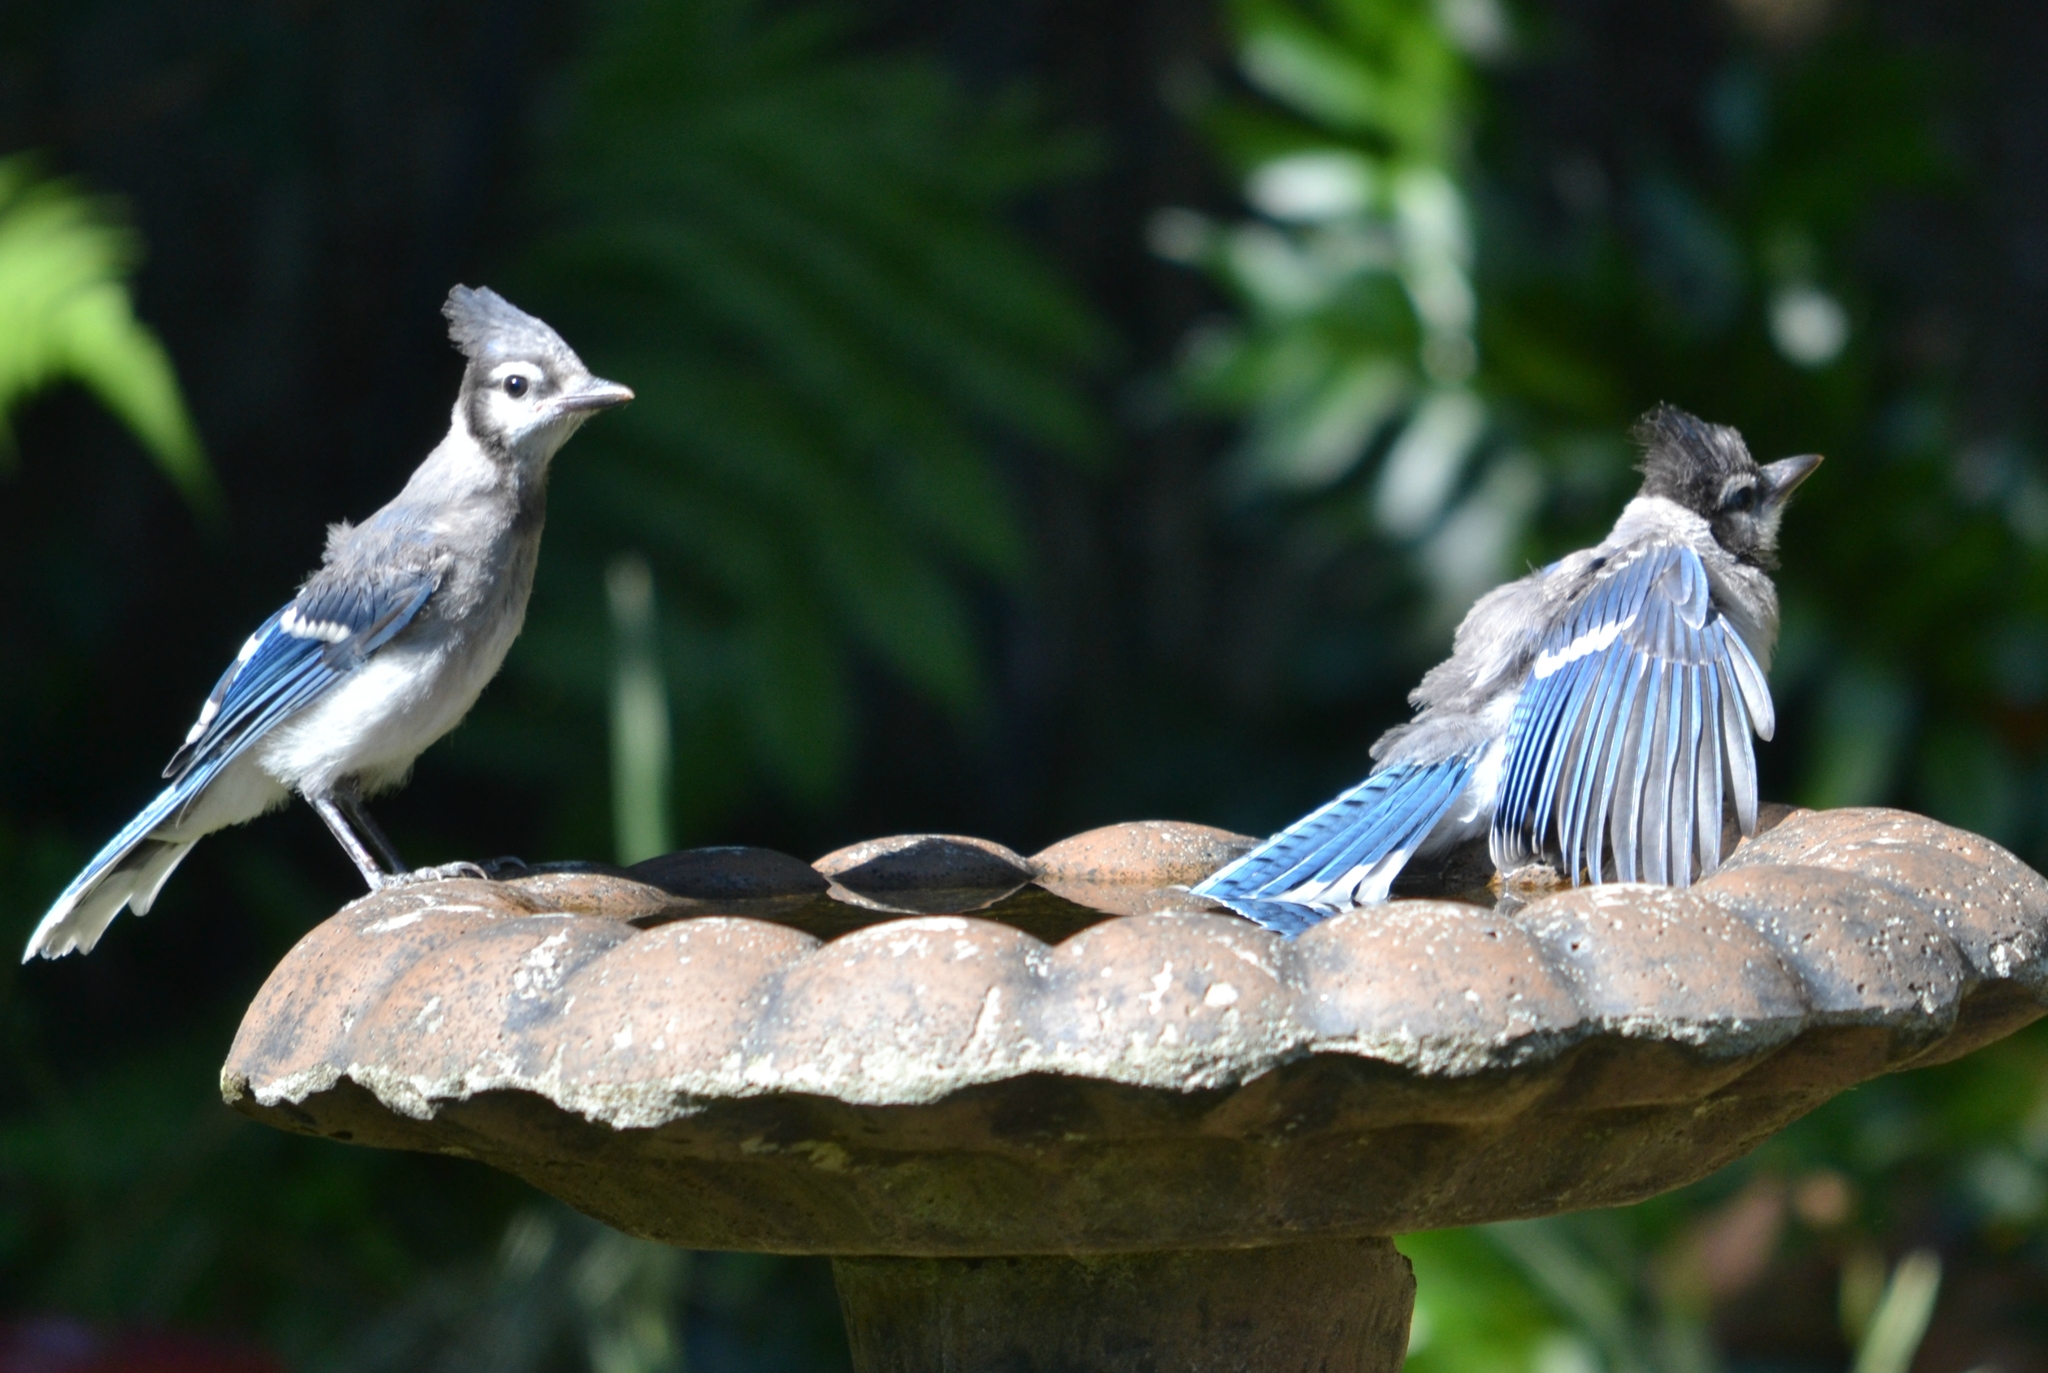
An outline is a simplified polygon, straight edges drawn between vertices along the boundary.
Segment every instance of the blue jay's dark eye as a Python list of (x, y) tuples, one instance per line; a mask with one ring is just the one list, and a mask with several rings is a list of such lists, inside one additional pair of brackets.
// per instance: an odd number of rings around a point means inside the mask
[(1756, 491), (1754, 485), (1745, 485), (1723, 497), (1722, 507), (1725, 511), (1736, 512), (1749, 510), (1755, 501)]
[(528, 382), (525, 377), (518, 375), (513, 375), (505, 378), (503, 385), (504, 390), (508, 396), (516, 399), (525, 395), (528, 389)]

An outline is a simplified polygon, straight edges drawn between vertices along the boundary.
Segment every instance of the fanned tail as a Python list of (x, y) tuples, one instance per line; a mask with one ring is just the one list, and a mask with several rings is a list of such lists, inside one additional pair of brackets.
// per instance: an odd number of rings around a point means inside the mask
[(1465, 789), (1475, 764), (1469, 752), (1431, 764), (1389, 765), (1195, 886), (1192, 891), (1217, 899), (1248, 918), (1292, 936), (1341, 909), (1384, 901), (1400, 871)]

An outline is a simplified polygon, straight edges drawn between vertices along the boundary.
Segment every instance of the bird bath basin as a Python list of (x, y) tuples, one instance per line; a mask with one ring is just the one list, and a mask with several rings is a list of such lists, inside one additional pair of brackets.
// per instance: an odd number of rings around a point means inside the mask
[(2047, 977), (2048, 882), (1990, 842), (1901, 811), (1794, 812), (1690, 891), (1624, 885), (1559, 892), (1509, 912), (1443, 900), (1407, 900), (1330, 920), (1290, 943), (1180, 891), (1250, 842), (1198, 826), (1152, 823), (1098, 829), (1027, 859), (984, 841), (924, 835), (854, 846), (811, 865), (761, 850), (698, 850), (638, 866), (404, 887), (356, 901), (307, 935), (276, 969), (250, 1008), (223, 1072), (223, 1094), (241, 1111), (281, 1128), (369, 1145), (465, 1155), (509, 1171), (624, 1231), (682, 1246), (830, 1255), (861, 1370), (1395, 1370), (1404, 1352), (1414, 1284), (1389, 1235), (1632, 1202), (1703, 1177), (1838, 1092), (1877, 1074), (1953, 1059), (2040, 1016)]

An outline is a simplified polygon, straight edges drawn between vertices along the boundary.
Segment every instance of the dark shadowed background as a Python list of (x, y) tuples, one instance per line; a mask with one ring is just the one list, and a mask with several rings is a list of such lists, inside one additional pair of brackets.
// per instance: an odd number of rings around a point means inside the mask
[[(851, 840), (913, 829), (985, 834), (1024, 852), (1096, 823), (1170, 816), (1265, 833), (1349, 783), (1479, 590), (1599, 535), (1633, 488), (1626, 424), (1658, 399), (1743, 428), (1759, 458), (1825, 452), (1785, 529), (1779, 738), (1761, 751), (1766, 796), (1817, 805), (1899, 803), (1981, 831), (2048, 865), (2048, 14), (2029, 4), (1924, 0), (1262, 0), (819, 5), (723, 0), (472, 3), (17, 0), (0, 15), (0, 156), (0, 263), (0, 853), (0, 934), (23, 939), (57, 889), (142, 802), (222, 664), (316, 562), (324, 523), (373, 511), (441, 434), (459, 372), (437, 309), (452, 282), (496, 285), (641, 397), (579, 436), (556, 465), (548, 536), (527, 632), (477, 712), (378, 813), (411, 859), (638, 857), (671, 844), (760, 843), (810, 858)], [(121, 919), (92, 957), (0, 972), (0, 1370), (843, 1369), (847, 1358), (823, 1261), (672, 1253), (623, 1239), (480, 1167), (277, 1136), (219, 1105), (214, 1075), (245, 1002), (294, 939), (357, 890), (349, 864), (302, 806), (201, 846), (146, 920)], [(1955, 1066), (1870, 1085), (1686, 1193), (1625, 1211), (1404, 1240), (1423, 1280), (1412, 1360), (1417, 1373), (2048, 1368), (2048, 1036), (2029, 1034)], [(150, 335), (13, 362), (53, 268), (23, 247), (32, 209), (70, 205), (175, 369), (185, 402), (148, 390)]]

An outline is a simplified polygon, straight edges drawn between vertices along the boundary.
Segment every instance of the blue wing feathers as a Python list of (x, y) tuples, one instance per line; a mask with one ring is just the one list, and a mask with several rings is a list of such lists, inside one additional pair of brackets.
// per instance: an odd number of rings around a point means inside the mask
[(1608, 827), (1608, 799), (1614, 795), (1614, 770), (1622, 755), (1622, 738), (1628, 734), (1628, 715), (1636, 697), (1636, 685), (1642, 673), (1642, 664), (1627, 654), (1612, 654), (1612, 681), (1608, 686), (1608, 694), (1599, 703), (1599, 734), (1595, 734), (1587, 767), (1586, 808), (1577, 825), (1586, 862), (1580, 864), (1599, 882), (1599, 857)]
[(1582, 733), (1586, 706), (1585, 695), (1603, 661), (1602, 655), (1589, 655), (1576, 661), (1567, 669), (1568, 679), (1561, 687), (1554, 738), (1543, 772), (1536, 805), (1536, 814), (1550, 814), (1558, 801), (1558, 787), (1563, 778), (1566, 764), (1579, 750), (1573, 745)]
[(1589, 701), (1589, 726), (1583, 747), (1576, 750), (1570, 788), (1566, 791), (1562, 849), (1566, 868), (1574, 872), (1587, 865), (1581, 859), (1588, 823), (1595, 811), (1594, 799), (1602, 776), (1607, 737), (1611, 730), (1613, 704), (1625, 686), (1627, 661), (1615, 655), (1604, 655)]
[(1552, 679), (1554, 684), (1539, 726), (1539, 737), (1531, 742), (1540, 750), (1533, 766), (1527, 771), (1521, 802), (1526, 814), (1541, 813), (1553, 799), (1558, 765), (1567, 751), (1563, 746), (1568, 736), (1570, 725), (1570, 713), (1575, 679), (1586, 660), (1582, 658), (1562, 669)]
[(1671, 834), (1674, 867), (1683, 868), (1697, 858), (1702, 872), (1709, 870), (1718, 863), (1718, 852), (1710, 857), (1705, 852), (1707, 829), (1716, 827), (1698, 823), (1710, 819), (1700, 807), (1699, 782), (1705, 729), (1702, 711), (1701, 667), (1690, 667), (1687, 671), (1686, 692), (1682, 703), (1685, 709), (1686, 733), (1681, 745), (1684, 769), (1674, 784), (1674, 819)]
[(1623, 880), (1634, 881), (1640, 873), (1647, 881), (1642, 852), (1642, 813), (1664, 695), (1665, 665), (1662, 660), (1651, 658), (1643, 686), (1636, 754), (1627, 792), (1626, 824), (1623, 831), (1627, 864)]
[(1496, 804), (1497, 825), (1505, 824), (1519, 830), (1529, 811), (1530, 791), (1535, 770), (1540, 764), (1543, 753), (1543, 739), (1552, 723), (1549, 708), (1558, 686), (1554, 676), (1538, 680), (1533, 688), (1527, 689), (1514, 715), (1503, 778)]
[(1534, 712), (1534, 692), (1525, 690), (1518, 700), (1510, 720), (1508, 732), (1509, 747), (1503, 762), (1500, 781), (1496, 790), (1496, 815), (1502, 814), (1512, 807), (1519, 787), (1520, 774), (1528, 764), (1528, 754), (1513, 748), (1513, 742), (1523, 736), (1530, 727)]
[(1659, 705), (1659, 728), (1656, 751), (1652, 755), (1653, 768), (1646, 787), (1647, 806), (1642, 841), (1650, 857), (1651, 880), (1661, 884), (1672, 881), (1677, 859), (1690, 854), (1690, 842), (1675, 855), (1670, 840), (1678, 794), (1677, 771), (1680, 765), (1680, 742), (1684, 732), (1683, 713), (1685, 667), (1675, 664), (1667, 669), (1667, 681)]
[(1621, 766), (1631, 747), (1632, 733), (1639, 715), (1643, 681), (1648, 667), (1639, 657), (1625, 654), (1624, 685), (1617, 695), (1614, 708), (1618, 713), (1611, 718), (1612, 730), (1599, 798), (1593, 817), (1594, 862), (1588, 867), (1595, 882), (1603, 881), (1603, 867), (1600, 859), (1603, 836), (1607, 852), (1614, 857), (1618, 877), (1620, 846), (1617, 840), (1615, 817), (1620, 813), (1614, 804), (1622, 781)]
[(1538, 708), (1533, 724), (1529, 762), (1517, 778), (1515, 804), (1518, 811), (1530, 814), (1538, 803), (1551, 764), (1559, 754), (1555, 744), (1564, 727), (1571, 677), (1584, 659), (1580, 659), (1554, 673), (1547, 681), (1538, 702)]
[(1580, 830), (1590, 797), (1591, 780), (1596, 770), (1600, 733), (1606, 722), (1603, 712), (1612, 690), (1616, 664), (1612, 656), (1602, 655), (1595, 662), (1582, 689), (1578, 710), (1577, 742), (1569, 751), (1560, 782), (1559, 803), (1562, 813), (1563, 848), (1569, 865), (1577, 849), (1574, 837)]
[(1662, 884), (1670, 881), (1671, 855), (1669, 840), (1672, 816), (1674, 773), (1678, 765), (1684, 667), (1674, 664), (1664, 669), (1667, 680), (1657, 699), (1658, 715), (1651, 769), (1645, 784), (1646, 809), (1642, 839), (1650, 860), (1646, 865), (1653, 881)]
[(1711, 825), (1699, 826), (1702, 866), (1718, 865), (1721, 854), (1723, 799), (1722, 719), (1718, 671), (1710, 666), (1701, 672), (1703, 711), (1703, 740), (1704, 762), (1700, 779), (1701, 797), (1699, 815), (1713, 821)]
[(1753, 729), (1758, 737), (1769, 740), (1775, 733), (1775, 720), (1773, 703), (1761, 670), (1739, 636), (1730, 635), (1732, 650), (1729, 655), (1729, 662)]
[[(1753, 832), (1756, 815), (1753, 736), (1768, 737), (1775, 716), (1761, 668), (1733, 626), (1716, 610), (1706, 565), (1689, 547), (1641, 545), (1595, 566), (1593, 583), (1550, 633), (1510, 716), (1490, 835), (1495, 863), (1504, 870), (1547, 854), (1559, 858), (1570, 880), (1688, 883), (1720, 862), (1723, 807), (1731, 800), (1745, 832)], [(1194, 888), (1291, 937), (1341, 906), (1384, 899), (1394, 877), (1468, 786), (1479, 756), (1475, 750), (1439, 762), (1391, 764)]]
[[(315, 594), (316, 586), (265, 622), (252, 638), (253, 652), (230, 669), (209, 700), (209, 715), (202, 715), (203, 728), (173, 757), (165, 775), (180, 778), (205, 761), (229, 761), (275, 725), (306, 705), (391, 639), (412, 620), (436, 588), (433, 578), (423, 572), (408, 579), (388, 579), (339, 593)], [(315, 628), (296, 633), (287, 623)], [(329, 637), (345, 629), (345, 637)]]
[(1715, 611), (1706, 566), (1691, 549), (1674, 544), (1642, 547), (1618, 556), (1552, 630), (1514, 712), (1492, 829), (1495, 862), (1505, 869), (1545, 853), (1557, 856), (1571, 879), (1607, 880), (1609, 863), (1619, 879), (1686, 884), (1719, 863), (1721, 808), (1730, 787), (1745, 833), (1755, 828), (1755, 780), (1751, 733), (1768, 737), (1773, 711), (1761, 669), (1732, 625)]
[(1724, 666), (1721, 670), (1721, 696), (1724, 719), (1723, 732), (1738, 818), (1744, 833), (1754, 830), (1756, 818), (1756, 780), (1754, 760), (1750, 739), (1752, 724), (1745, 705), (1743, 692), (1732, 669)]

